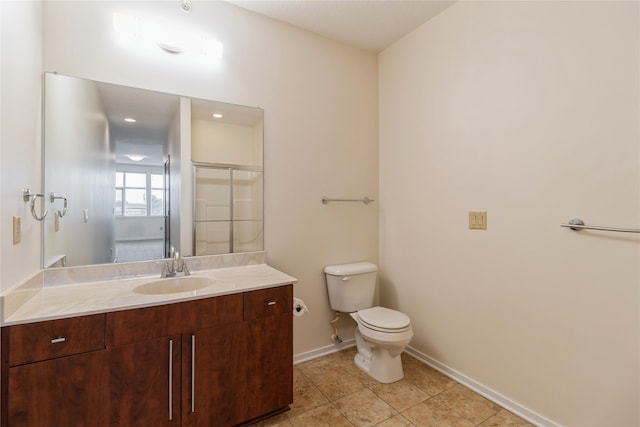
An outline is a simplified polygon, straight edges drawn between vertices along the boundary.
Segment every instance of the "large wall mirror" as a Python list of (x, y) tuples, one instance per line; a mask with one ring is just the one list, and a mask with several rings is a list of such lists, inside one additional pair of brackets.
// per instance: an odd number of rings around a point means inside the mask
[(43, 221), (43, 268), (137, 261), (166, 258), (176, 251), (183, 256), (217, 254), (263, 250), (263, 110), (255, 108), (150, 91), (45, 72), (44, 83), (43, 210), (48, 212)]

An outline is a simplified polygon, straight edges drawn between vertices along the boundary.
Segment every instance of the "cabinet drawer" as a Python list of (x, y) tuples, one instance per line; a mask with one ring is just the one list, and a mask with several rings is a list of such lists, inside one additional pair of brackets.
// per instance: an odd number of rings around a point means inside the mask
[(243, 294), (244, 310), (243, 320), (249, 320), (288, 312), (292, 313), (293, 307), (293, 299), (292, 284), (278, 287), (259, 290), (247, 292)]
[(7, 327), (9, 351), (9, 365), (12, 366), (81, 353), (105, 348), (105, 314), (94, 315), (48, 321)]
[(242, 321), (243, 300), (241, 294), (228, 295), (185, 302), (180, 304), (182, 323), (182, 332), (191, 332), (206, 328), (223, 325)]
[(181, 333), (181, 317), (180, 304), (166, 304), (164, 305), (127, 310), (107, 313), (106, 324), (106, 347), (112, 347), (146, 341), (159, 338), (173, 335), (177, 335)]

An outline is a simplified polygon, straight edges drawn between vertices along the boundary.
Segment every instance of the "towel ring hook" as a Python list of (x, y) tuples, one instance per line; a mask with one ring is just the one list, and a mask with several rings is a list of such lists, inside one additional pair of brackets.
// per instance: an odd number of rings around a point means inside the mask
[(59, 196), (55, 196), (54, 192), (51, 192), (49, 196), (50, 201), (53, 205), (55, 199), (62, 199), (63, 201), (63, 211), (57, 210), (58, 217), (63, 218), (67, 212), (67, 208), (68, 202), (66, 197)]
[(44, 201), (45, 196), (42, 194), (35, 194), (31, 193), (30, 189), (25, 188), (23, 192), (23, 199), (26, 203), (30, 201), (31, 215), (38, 221), (43, 221), (48, 213), (48, 210), (45, 209), (42, 216), (38, 216), (36, 212), (35, 204), (37, 199), (41, 197)]

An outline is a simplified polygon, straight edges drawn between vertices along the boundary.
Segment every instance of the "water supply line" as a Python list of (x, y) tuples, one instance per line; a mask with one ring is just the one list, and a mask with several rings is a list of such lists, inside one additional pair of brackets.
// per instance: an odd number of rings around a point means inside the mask
[(340, 313), (336, 311), (336, 316), (330, 323), (333, 328), (334, 332), (335, 333), (331, 335), (331, 341), (337, 344), (338, 344), (342, 343), (342, 339), (339, 337), (338, 330), (336, 323), (337, 323), (339, 319)]

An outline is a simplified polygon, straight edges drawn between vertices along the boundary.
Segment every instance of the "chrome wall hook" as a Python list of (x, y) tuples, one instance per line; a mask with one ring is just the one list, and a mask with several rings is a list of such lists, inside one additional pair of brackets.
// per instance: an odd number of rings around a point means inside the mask
[(32, 216), (38, 221), (43, 221), (48, 213), (48, 210), (45, 209), (42, 216), (38, 216), (36, 212), (35, 203), (38, 198), (42, 198), (44, 202), (45, 194), (32, 194), (29, 188), (25, 188), (23, 191), (23, 202), (30, 202), (31, 212)]
[(58, 210), (57, 211), (59, 217), (62, 218), (64, 217), (67, 211), (67, 208), (68, 202), (66, 197), (59, 196), (55, 196), (54, 192), (51, 192), (49, 196), (50, 202), (50, 203), (54, 203), (55, 199), (62, 199), (63, 201), (63, 209), (62, 211)]

